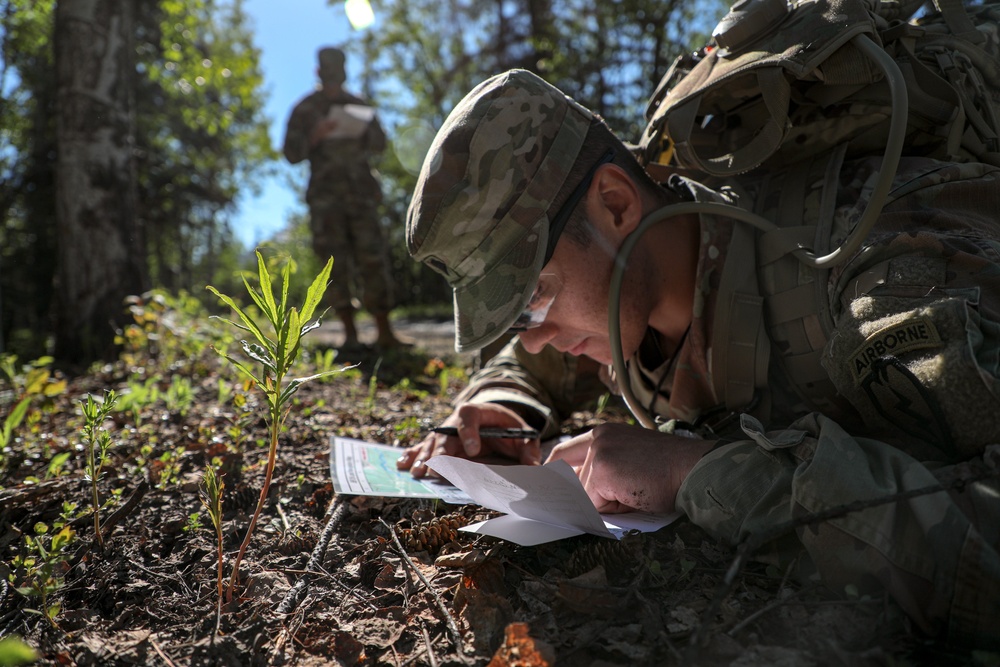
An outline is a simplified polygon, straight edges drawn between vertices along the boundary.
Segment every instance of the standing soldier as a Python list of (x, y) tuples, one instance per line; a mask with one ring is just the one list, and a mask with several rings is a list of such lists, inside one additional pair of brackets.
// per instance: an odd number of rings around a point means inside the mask
[(359, 344), (351, 296), (352, 280), (363, 276), (362, 304), (374, 317), (378, 330), (377, 346), (385, 348), (401, 345), (390, 326), (389, 313), (392, 305), (391, 282), (385, 239), (379, 223), (377, 208), (382, 196), (380, 184), (368, 160), (385, 150), (386, 137), (373, 108), (364, 100), (344, 90), (345, 72), (345, 55), (340, 49), (328, 47), (318, 51), (320, 88), (297, 103), (288, 120), (283, 150), (286, 159), (293, 164), (309, 159), (311, 172), (306, 198), (309, 207), (314, 250), (321, 261), (332, 255), (335, 260), (327, 295), (328, 302), (343, 322), (345, 333), (343, 348), (358, 348)]

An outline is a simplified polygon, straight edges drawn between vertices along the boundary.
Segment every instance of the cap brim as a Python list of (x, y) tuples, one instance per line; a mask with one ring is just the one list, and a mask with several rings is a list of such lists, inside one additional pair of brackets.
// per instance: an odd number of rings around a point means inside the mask
[(527, 305), (534, 287), (538, 280), (544, 262), (548, 236), (548, 217), (542, 216), (522, 239), (492, 269), (473, 284), (454, 287), (455, 348), (458, 352), (475, 351), (488, 345), (507, 332)]

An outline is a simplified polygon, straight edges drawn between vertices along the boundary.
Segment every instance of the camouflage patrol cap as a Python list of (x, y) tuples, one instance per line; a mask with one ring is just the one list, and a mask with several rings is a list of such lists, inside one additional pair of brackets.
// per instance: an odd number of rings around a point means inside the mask
[(319, 70), (319, 76), (321, 80), (337, 83), (342, 83), (346, 80), (345, 63), (345, 55), (343, 51), (334, 47), (326, 47), (319, 50), (318, 54)]
[(560, 192), (584, 142), (593, 114), (539, 77), (525, 70), (513, 70), (494, 76), (477, 86), (454, 108), (438, 132), (425, 159), (407, 214), (407, 243), (410, 254), (445, 276), (453, 288), (457, 351), (476, 350), (501, 337), (527, 305), (544, 262), (549, 230), (548, 212), (554, 197)]

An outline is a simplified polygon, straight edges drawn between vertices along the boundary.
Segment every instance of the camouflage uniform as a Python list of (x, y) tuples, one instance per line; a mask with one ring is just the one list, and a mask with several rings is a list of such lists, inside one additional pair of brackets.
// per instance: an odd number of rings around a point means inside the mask
[[(835, 518), (803, 527), (773, 543), (773, 556), (787, 559), (803, 552), (829, 585), (888, 591), (924, 631), (953, 641), (1000, 646), (1000, 368), (1000, 169), (980, 164), (952, 164), (920, 158), (901, 161), (888, 202), (860, 251), (830, 271), (793, 263), (794, 279), (820, 297), (795, 302), (801, 312), (782, 313), (783, 302), (764, 299), (766, 335), (771, 347), (766, 380), (755, 400), (729, 410), (719, 392), (716, 336), (738, 334), (744, 322), (734, 321), (722, 332), (720, 286), (728, 268), (745, 261), (746, 248), (734, 238), (742, 232), (735, 221), (703, 214), (692, 324), (673, 360), (665, 357), (650, 334), (627, 365), (637, 404), (668, 428), (683, 419), (717, 444), (692, 470), (678, 491), (677, 504), (696, 524), (729, 544), (759, 536), (800, 517), (943, 483), (948, 489), (840, 514)], [(565, 164), (576, 160), (577, 106), (531, 75), (515, 71), (496, 76), (473, 90), (445, 122), (425, 162), (408, 217), (409, 252), (443, 273), (455, 289), (457, 346), (489, 343), (521, 313), (544, 260), (552, 198), (565, 177)], [(503, 403), (550, 436), (557, 434), (561, 420), (601, 391), (596, 363), (546, 349), (533, 356), (515, 339), (474, 377), (457, 401)], [(831, 209), (826, 241), (836, 248), (859, 220), (875, 183), (879, 159), (862, 159), (843, 166), (833, 199), (794, 192), (783, 208), (815, 226), (813, 211)], [(734, 193), (675, 176), (668, 186), (685, 200), (733, 202)], [(779, 277), (759, 268), (757, 281), (768, 295)], [(820, 345), (820, 355), (800, 355), (803, 341)], [(494, 128), (493, 142), (482, 124), (506, 118)], [(973, 481), (969, 474), (992, 469), (992, 476)], [(496, 136), (517, 137), (524, 134), (531, 140), (495, 141)], [(786, 325), (785, 318), (802, 325), (800, 332)], [(506, 109), (529, 110), (505, 117)]]
[[(822, 361), (843, 402), (812, 413), (799, 385), (778, 357), (771, 360), (769, 412), (750, 409), (727, 424), (711, 415), (718, 402), (711, 377), (710, 350), (719, 275), (727, 258), (734, 221), (704, 215), (694, 320), (674, 363), (659, 354), (651, 336), (629, 363), (632, 387), (640, 403), (661, 420), (714, 423), (719, 444), (689, 474), (677, 497), (678, 505), (695, 523), (730, 544), (802, 515), (947, 481), (981, 461), (990, 445), (993, 465), (1000, 464), (1000, 301), (1000, 169), (977, 164), (948, 164), (925, 160), (903, 160), (892, 196), (863, 250), (828, 276), (829, 307), (837, 324)], [(833, 586), (885, 587), (924, 630), (960, 641), (1000, 641), (1000, 482), (995, 478), (964, 485), (964, 490), (928, 495), (858, 512), (799, 530), (797, 535), (826, 582)], [(528, 355), (516, 340), (475, 377), (459, 400), (502, 402), (553, 435), (561, 419), (600, 389), (590, 374), (576, 372), (581, 361), (547, 348), (541, 355)], [(868, 160), (844, 167), (835, 216), (842, 228), (856, 222), (867, 198), (877, 161)], [(691, 181), (676, 179), (673, 186), (703, 201), (724, 198)]]
[(365, 101), (344, 91), (331, 98), (320, 89), (300, 101), (294, 108), (288, 121), (284, 145), (284, 155), (293, 164), (309, 159), (311, 171), (306, 198), (309, 207), (314, 250), (321, 261), (333, 255), (335, 260), (327, 293), (328, 304), (335, 310), (351, 309), (351, 283), (359, 279), (363, 282), (362, 303), (371, 313), (387, 313), (392, 307), (392, 285), (384, 235), (379, 221), (378, 206), (383, 194), (368, 158), (383, 152), (387, 139), (376, 117), (363, 135), (357, 138), (334, 138), (322, 140), (310, 150), (309, 137), (316, 124), (327, 115), (334, 105), (368, 105)]

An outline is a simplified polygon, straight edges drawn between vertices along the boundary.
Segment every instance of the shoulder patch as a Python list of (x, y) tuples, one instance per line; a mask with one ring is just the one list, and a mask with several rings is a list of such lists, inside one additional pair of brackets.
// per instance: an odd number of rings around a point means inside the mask
[(941, 346), (941, 339), (932, 321), (927, 317), (917, 316), (879, 330), (869, 336), (849, 357), (853, 378), (857, 386), (870, 372), (874, 361), (886, 355), (898, 356), (912, 350)]

